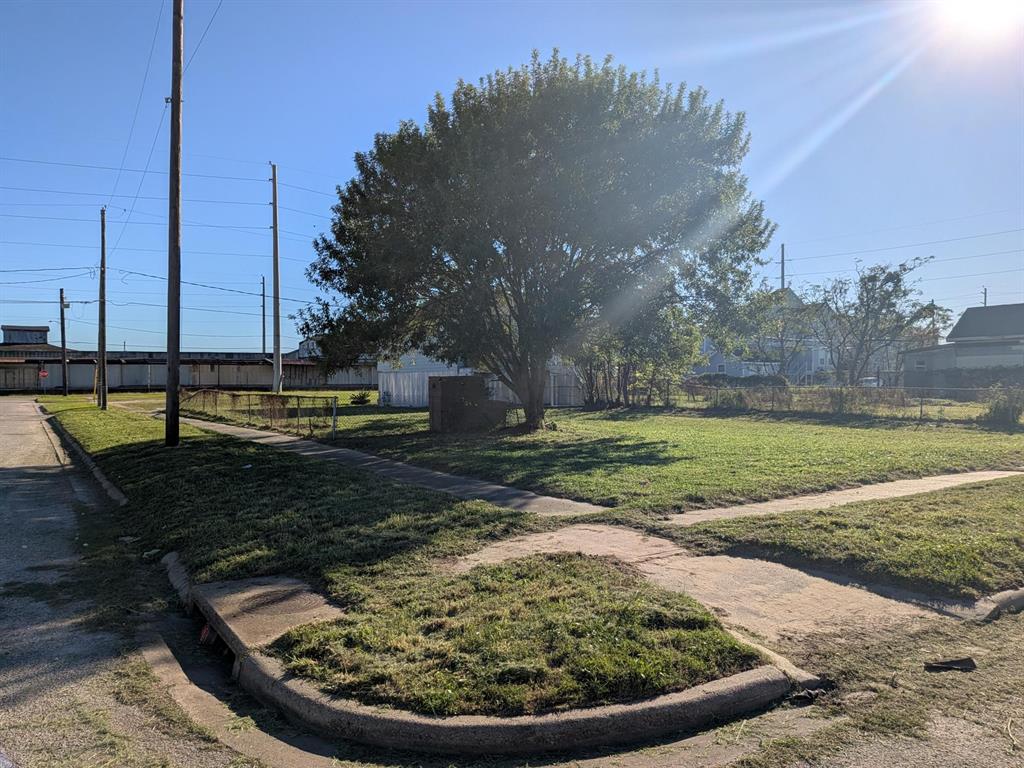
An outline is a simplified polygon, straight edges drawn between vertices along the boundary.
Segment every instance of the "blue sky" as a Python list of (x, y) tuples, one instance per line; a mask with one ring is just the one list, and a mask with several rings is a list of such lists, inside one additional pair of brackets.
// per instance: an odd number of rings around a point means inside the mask
[[(983, 284), (992, 304), (1024, 300), (1024, 27), (984, 36), (941, 22), (938, 3), (458, 3), (224, 2), (215, 16), (218, 0), (186, 0), (186, 60), (194, 53), (184, 83), (184, 173), (183, 194), (183, 279), (258, 294), (260, 274), (270, 275), (269, 159), (279, 163), (282, 245), (283, 309), (291, 312), (315, 294), (303, 276), (313, 234), (327, 226), (333, 187), (352, 176), (352, 154), (403, 119), (421, 120), (435, 92), (449, 93), (455, 82), (528, 61), (532, 49), (613, 56), (631, 69), (659, 70), (663, 81), (704, 86), (731, 111), (746, 111), (754, 143), (746, 165), (751, 189), (780, 227), (767, 257), (784, 241), (793, 286), (851, 272), (859, 259), (865, 264), (933, 255), (937, 260), (921, 271), (923, 294), (957, 310), (979, 303)], [(0, 5), (0, 157), (121, 168), (152, 170), (142, 173), (0, 160), (0, 316), (5, 324), (57, 321), (56, 290), (63, 285), (72, 301), (95, 299), (99, 206), (108, 202), (109, 347), (163, 348), (165, 282), (119, 271), (166, 274), (167, 129), (164, 100), (169, 91), (170, 2), (20, 2), (9, 0)], [(187, 349), (260, 349), (260, 297), (188, 285), (183, 290), (183, 346)], [(95, 348), (96, 304), (75, 304), (69, 311), (69, 341), (77, 348)], [(293, 322), (284, 322), (284, 346), (298, 343)], [(64, 272), (10, 272), (45, 267), (82, 267)]]

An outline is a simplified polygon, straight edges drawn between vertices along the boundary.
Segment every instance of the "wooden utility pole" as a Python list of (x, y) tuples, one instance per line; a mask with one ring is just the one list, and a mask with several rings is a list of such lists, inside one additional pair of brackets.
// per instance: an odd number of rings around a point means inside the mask
[(181, 198), (182, 79), (183, 71), (183, 0), (173, 0), (172, 46), (172, 62), (169, 173), (167, 316), (167, 361), (165, 409), (165, 445), (173, 447), (179, 445), (180, 326), (181, 234), (180, 218)]
[(266, 352), (266, 295), (265, 276), (261, 275), (261, 287), (262, 309), (262, 320), (261, 324), (262, 340), (262, 353), (265, 358)]
[(784, 290), (786, 288), (785, 267), (785, 245), (783, 242), (781, 245), (781, 262), (780, 288)]
[(277, 172), (276, 164), (271, 163), (272, 177), (272, 204), (273, 212), (272, 216), (273, 238), (273, 378), (273, 392), (280, 393), (282, 388), (282, 367), (280, 321), (280, 279), (279, 256), (278, 205), (278, 195)]
[(68, 363), (66, 343), (65, 320), (65, 309), (66, 307), (64, 289), (62, 287), (59, 292), (60, 312), (60, 330), (61, 352), (62, 388), (62, 393), (65, 398), (68, 394)]
[(107, 392), (108, 388), (107, 373), (106, 328), (106, 248), (105, 225), (105, 207), (101, 207), (100, 211), (101, 237), (101, 253), (99, 283), (98, 332), (97, 379), (98, 384), (97, 403), (101, 410), (107, 410)]

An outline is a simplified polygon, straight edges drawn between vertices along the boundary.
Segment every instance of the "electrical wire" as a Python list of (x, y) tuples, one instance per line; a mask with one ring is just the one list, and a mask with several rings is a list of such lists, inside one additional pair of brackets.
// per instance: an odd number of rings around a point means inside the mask
[(58, 267), (40, 268), (10, 269), (0, 269), (0, 273), (30, 273), (39, 272), (62, 271), (88, 270), (97, 268), (93, 265), (83, 265), (81, 266)]
[(809, 256), (788, 258), (786, 262), (836, 257), (888, 251), (920, 246), (941, 244), (951, 242), (955, 242), (991, 236), (1024, 232), (1024, 228), (1016, 228), (1006, 230), (928, 241), (876, 248), (839, 252)]
[[(182, 280), (180, 283), (199, 287), (244, 295), (256, 296), (262, 298), (263, 294), (259, 292), (254, 292), (191, 281)], [(119, 269), (114, 270), (123, 274), (139, 276), (159, 280), (167, 280), (166, 276), (155, 275), (131, 270)], [(311, 304), (312, 300), (302, 300), (284, 297), (280, 297), (280, 300), (303, 304)]]
[(64, 275), (56, 277), (30, 280), (24, 281), (4, 281), (0, 282), (0, 285), (22, 285), (76, 279), (85, 276), (90, 276), (94, 273), (90, 271), (89, 271), (74, 275)]
[(161, 0), (160, 7), (157, 16), (157, 21), (154, 31), (143, 77), (134, 111), (129, 133), (122, 156), (118, 172), (107, 204), (109, 205), (116, 191), (123, 172), (124, 166), (134, 133), (150, 70), (165, 5), (165, 0)]
[[(36, 220), (82, 222), (96, 224), (97, 220), (90, 218), (68, 217), (37, 216), (24, 214), (14, 214), (0, 213), (0, 217)], [(231, 225), (200, 223), (190, 223), (182, 222), (182, 226), (224, 229), (245, 230), (268, 229), (263, 225)], [(143, 222), (123, 220), (110, 220), (112, 224), (163, 226), (167, 223), (162, 221), (154, 222)], [(159, 215), (157, 214), (145, 214), (149, 215)]]
[[(107, 193), (63, 190), (44, 188), (10, 186), (0, 185), (0, 189), (14, 191), (22, 191), (55, 194), (103, 197), (108, 197)], [(183, 198), (182, 202), (257, 206), (264, 207), (270, 203), (259, 201), (244, 201), (212, 199)], [(109, 196), (116, 198), (134, 198), (140, 200), (149, 200), (167, 202), (167, 198), (163, 196), (135, 196), (127, 194)], [(38, 203), (38, 205), (60, 205), (56, 203)], [(2, 203), (6, 205), (15, 203)], [(31, 203), (23, 203), (27, 205)]]
[(185, 64), (181, 75), (183, 75), (187, 72), (192, 61), (201, 47), (212, 24), (223, 4), (223, 0), (220, 0), (212, 15), (202, 33), (196, 45)]
[[(0, 245), (13, 245), (45, 247), (73, 248), (91, 250), (96, 250), (97, 246), (93, 245), (58, 243), (49, 243), (29, 241), (5, 241), (0, 241)], [(260, 258), (272, 258), (272, 254), (260, 253), (215, 251), (195, 250), (189, 249), (184, 251), (182, 255), (203, 255)], [(166, 248), (142, 248), (122, 247), (121, 251), (149, 253), (159, 253), (166, 254)], [(300, 258), (280, 256), (281, 261), (290, 261), (308, 264), (309, 260)]]
[[(141, 169), (119, 168), (115, 166), (108, 166), (80, 163), (73, 163), (25, 158), (19, 158), (7, 156), (0, 156), (0, 161), (15, 162), (55, 166), (72, 167), (98, 170), (115, 171), (134, 173), (149, 173), (167, 175), (168, 171), (148, 171)], [(259, 182), (263, 183), (267, 180), (262, 178), (194, 173), (184, 173), (181, 175), (196, 178), (202, 178), (237, 181)]]
[(329, 197), (337, 197), (336, 193), (330, 193), (298, 185), (278, 181), (278, 186), (291, 188)]

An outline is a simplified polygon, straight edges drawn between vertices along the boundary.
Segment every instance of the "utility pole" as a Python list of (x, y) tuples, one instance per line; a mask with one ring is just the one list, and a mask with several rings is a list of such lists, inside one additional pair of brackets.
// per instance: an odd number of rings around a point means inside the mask
[(62, 393), (65, 398), (68, 394), (68, 363), (66, 343), (65, 322), (65, 297), (64, 290), (62, 287), (59, 294), (60, 308), (60, 329), (61, 351), (62, 379)]
[(181, 233), (180, 220), (181, 196), (182, 77), (183, 73), (183, 0), (173, 0), (172, 48), (172, 63), (169, 173), (167, 319), (167, 367), (165, 396), (165, 445), (171, 447), (179, 445), (180, 326)]
[(107, 410), (107, 363), (106, 340), (106, 247), (105, 224), (105, 207), (101, 207), (100, 212), (101, 236), (101, 253), (99, 283), (98, 332), (98, 383), (97, 404), (101, 410)]
[(265, 276), (261, 275), (261, 286), (262, 308), (262, 321), (261, 325), (262, 337), (262, 353), (265, 358), (266, 354), (266, 295)]
[(273, 238), (273, 378), (273, 392), (280, 393), (282, 388), (282, 367), (280, 321), (280, 279), (279, 256), (278, 205), (278, 189), (276, 164), (270, 162), (272, 173), (272, 204), (273, 212), (272, 216)]
[(786, 288), (785, 267), (785, 245), (783, 242), (781, 245), (781, 262), (780, 288), (784, 290)]
[(983, 296), (983, 306), (987, 307), (987, 287), (983, 286), (982, 290)]

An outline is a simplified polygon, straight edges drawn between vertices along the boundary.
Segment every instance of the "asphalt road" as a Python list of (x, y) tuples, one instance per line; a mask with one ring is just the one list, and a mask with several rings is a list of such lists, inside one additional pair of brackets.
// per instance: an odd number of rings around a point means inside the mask
[(30, 397), (0, 396), (0, 768), (115, 766), (225, 766), (233, 754), (217, 746), (165, 732), (143, 708), (117, 699), (116, 689), (134, 652), (126, 637), (95, 629), (88, 624), (90, 601), (75, 582), (80, 549), (78, 517), (108, 502), (96, 494), (92, 480), (73, 465)]

